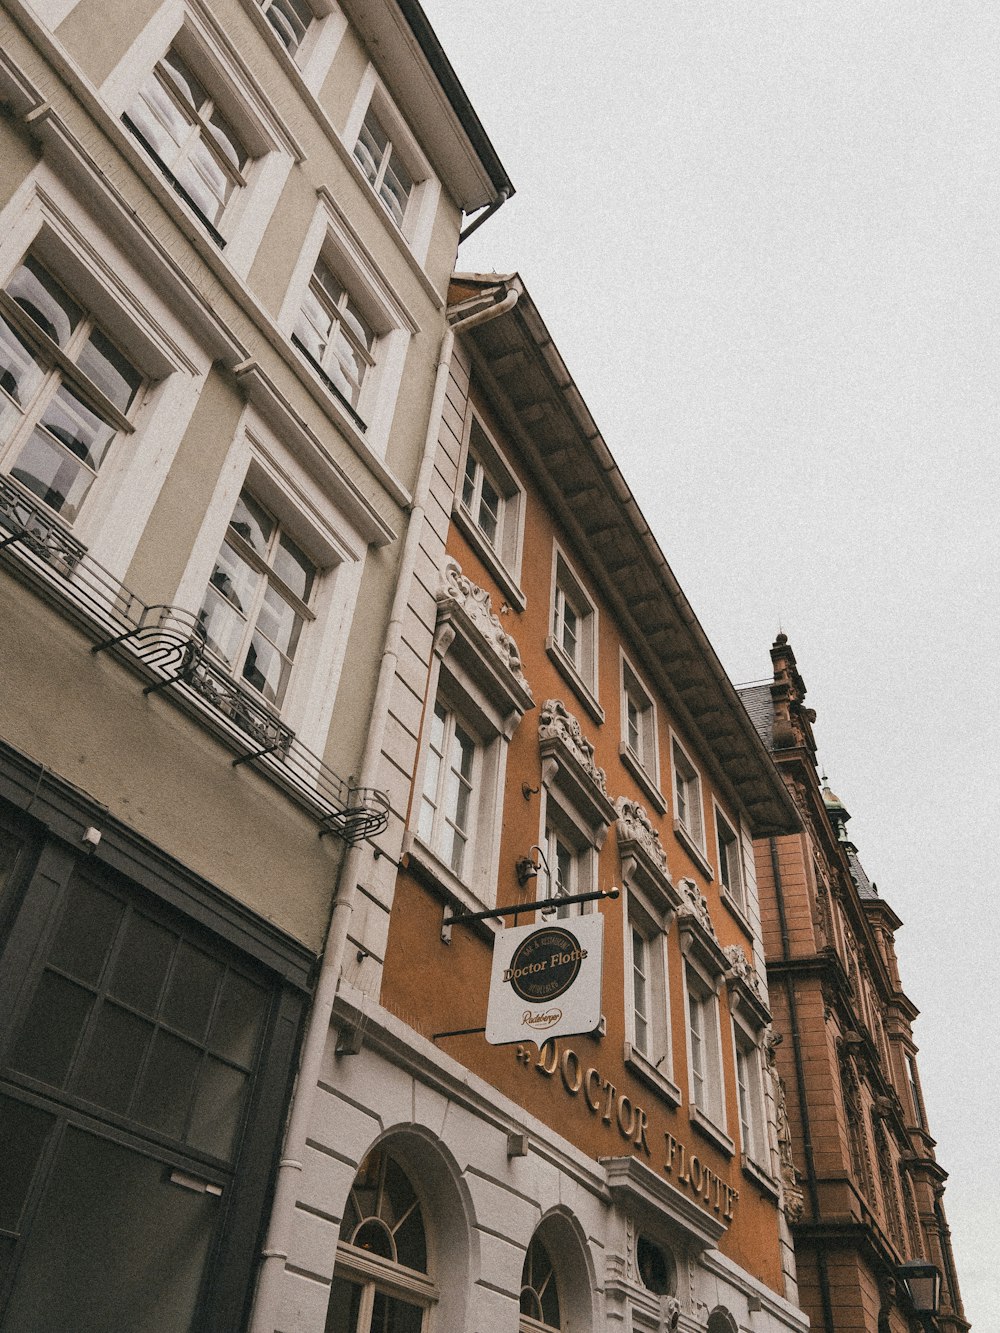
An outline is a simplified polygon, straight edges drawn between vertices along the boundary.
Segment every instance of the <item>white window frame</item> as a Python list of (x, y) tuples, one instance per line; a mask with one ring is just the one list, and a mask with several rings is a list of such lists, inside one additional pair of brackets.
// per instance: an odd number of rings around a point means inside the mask
[[(566, 799), (554, 794), (546, 787), (544, 791), (538, 844), (544, 851), (549, 872), (543, 865), (538, 884), (538, 897), (570, 896), (597, 888), (597, 848), (593, 842), (594, 832)], [(576, 904), (558, 907), (554, 913), (559, 920), (581, 915), (595, 909), (595, 903)], [(570, 856), (568, 877), (561, 874), (557, 857), (557, 844), (561, 844)]]
[[(657, 708), (651, 692), (645, 685), (639, 673), (623, 650), (620, 655), (621, 737), (619, 753), (623, 763), (659, 814), (667, 810), (667, 801), (660, 788), (659, 745), (659, 732)], [(638, 747), (632, 742), (630, 703), (636, 712), (636, 728), (638, 735)]]
[(279, 60), (284, 62), (294, 78), (300, 79), (309, 93), (316, 98), (321, 90), (348, 25), (346, 17), (334, 0), (305, 0), (314, 18), (294, 54), (290, 52), (267, 17), (262, 0), (242, 0), (243, 5)]
[[(513, 608), (523, 612), (527, 599), (519, 585), (522, 562), (526, 493), (479, 411), (470, 402), (465, 419), (453, 511), (456, 524), (471, 543)], [(489, 480), (499, 497), (498, 538), (492, 542), (482, 528), (477, 511), (484, 477)], [(466, 474), (470, 457), (474, 459), (478, 469), (472, 507), (467, 506), (465, 499)]]
[[(441, 188), (440, 182), (419, 144), (373, 66), (370, 62), (363, 75), (342, 135), (354, 175), (368, 194), (388, 230), (406, 246), (420, 265), (424, 264), (429, 249)], [(397, 224), (353, 155), (364, 121), (370, 108), (408, 171), (413, 184), (401, 226)]]
[[(598, 698), (599, 619), (597, 607), (586, 591), (580, 578), (558, 543), (553, 543), (550, 609), (550, 633), (546, 640), (546, 652), (596, 722), (603, 723), (605, 715)], [(572, 654), (563, 646), (566, 633), (565, 609), (569, 605), (577, 620), (577, 652)]]
[[(721, 978), (712, 978), (688, 955), (684, 965), (688, 1075), (688, 1089), (691, 1117), (705, 1128), (727, 1137), (725, 1085), (722, 1056), (721, 1025), (718, 991)], [(701, 1048), (701, 1076), (696, 1072), (694, 1030), (698, 1026)]]
[[(635, 887), (630, 885), (627, 892), (624, 941), (626, 988), (625, 1021), (626, 1044), (624, 1053), (626, 1064), (646, 1082), (658, 1090), (673, 1105), (680, 1104), (681, 1094), (674, 1081), (668, 938), (670, 914), (664, 919)], [(641, 938), (644, 952), (644, 976), (647, 994), (646, 1039), (642, 1042), (637, 1030), (635, 992), (635, 934)]]
[[(245, 488), (263, 503), (318, 568), (311, 603), (312, 618), (303, 628), (285, 696), (277, 713), (306, 746), (319, 754), (325, 749), (368, 544), (325, 489), (287, 450), (287, 446), (251, 405), (245, 411), (175, 596), (177, 604), (194, 610), (200, 606), (240, 492)], [(235, 669), (232, 677), (238, 684), (242, 678)]]
[(671, 784), (674, 813), (673, 827), (676, 836), (688, 852), (700, 872), (708, 879), (712, 879), (712, 867), (706, 856), (705, 843), (705, 829), (704, 790), (700, 772), (677, 735), (671, 730), (670, 745)]
[[(526, 711), (534, 705), (522, 677), (517, 678), (461, 602), (450, 595), (447, 576), (437, 602), (437, 619), (404, 848), (421, 861), (451, 896), (472, 910), (495, 905), (502, 828), (505, 779), (509, 742)], [(456, 873), (430, 842), (420, 835), (420, 810), (428, 766), (433, 710), (438, 701), (459, 720), (477, 746), (476, 779), (468, 841), (460, 875)], [(455, 587), (465, 581), (455, 561), (450, 562), (451, 571), (456, 574)], [(486, 922), (487, 928), (496, 929), (496, 922)]]
[(212, 361), (139, 266), (119, 250), (104, 231), (95, 245), (99, 225), (73, 192), (42, 161), (0, 212), (0, 274), (4, 286), (25, 255), (32, 252), (87, 310), (146, 377), (146, 388), (128, 412), (133, 433), (114, 442), (72, 528), (74, 534), (115, 577), (124, 577), (177, 452), (199, 396), (199, 385), (210, 372)]
[[(321, 400), (352, 447), (363, 456), (373, 453), (380, 463), (384, 459), (411, 336), (419, 327), (396, 293), (390, 288), (369, 254), (361, 246), (336, 201), (323, 190), (294, 269), (278, 319), (279, 326), (290, 341), (318, 261), (324, 262), (355, 302), (375, 332), (376, 340), (373, 350), (374, 367), (366, 375), (357, 407), (352, 409), (331, 391), (309, 357), (299, 351), (303, 366), (322, 388)], [(358, 428), (357, 416), (364, 422), (364, 429)]]
[(728, 819), (717, 802), (712, 799), (715, 833), (715, 851), (717, 859), (717, 879), (722, 900), (733, 909), (741, 920), (746, 920), (748, 899), (743, 860), (743, 843), (739, 828)]
[[(491, 763), (490, 749), (459, 709), (453, 705), (448, 689), (439, 683), (438, 695), (425, 717), (426, 736), (423, 750), (421, 786), (415, 790), (415, 817), (416, 835), (437, 860), (462, 882), (469, 882), (474, 876), (474, 861), (482, 835), (484, 785), (490, 785)], [(459, 783), (467, 782), (470, 793), (466, 825), (457, 824), (457, 812), (448, 802), (448, 791), (454, 766), (454, 748), (459, 728), (471, 745), (471, 770), (467, 777), (459, 773)], [(438, 760), (438, 769), (433, 791), (428, 791), (432, 752), (436, 754), (433, 741), (434, 720), (440, 709), (444, 714), (442, 751)], [(458, 831), (465, 838), (460, 863), (457, 867), (446, 853), (444, 842), (449, 836), (449, 829)], [(430, 831), (423, 831), (424, 815), (428, 809), (432, 810)]]
[(744, 1166), (757, 1168), (770, 1177), (767, 1110), (762, 1053), (760, 1047), (760, 1032), (754, 1032), (734, 1014), (732, 1022), (734, 1068), (736, 1079), (737, 1107), (740, 1131), (740, 1143)]
[[(169, 0), (151, 18), (101, 87), (102, 98), (117, 119), (127, 115), (139, 92), (169, 50), (173, 47), (203, 84), (249, 153), (244, 187), (233, 192), (215, 228), (225, 243), (221, 252), (229, 265), (244, 278), (248, 273), (294, 162), (305, 156), (290, 129), (277, 117), (272, 100), (251, 74), (216, 18), (200, 0)], [(157, 181), (160, 197), (202, 225), (199, 215), (177, 197), (160, 168), (123, 124), (122, 137), (134, 159), (148, 165), (148, 179)]]

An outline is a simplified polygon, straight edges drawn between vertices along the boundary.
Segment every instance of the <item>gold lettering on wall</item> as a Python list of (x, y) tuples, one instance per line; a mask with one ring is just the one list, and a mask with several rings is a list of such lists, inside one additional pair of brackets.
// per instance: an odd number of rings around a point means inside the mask
[[(550, 1079), (558, 1073), (565, 1092), (573, 1098), (582, 1092), (588, 1112), (610, 1128), (614, 1127), (633, 1148), (649, 1157), (653, 1156), (647, 1133), (650, 1123), (648, 1111), (623, 1094), (593, 1066), (584, 1067), (577, 1053), (569, 1046), (559, 1052), (554, 1041), (549, 1040), (541, 1046), (534, 1061), (532, 1048), (522, 1045), (516, 1046), (515, 1059), (526, 1068), (533, 1062), (538, 1073)], [(739, 1193), (711, 1169), (694, 1153), (689, 1154), (684, 1143), (669, 1132), (664, 1131), (664, 1155), (661, 1168), (665, 1176), (692, 1193), (704, 1206), (717, 1214), (727, 1223), (732, 1221)]]

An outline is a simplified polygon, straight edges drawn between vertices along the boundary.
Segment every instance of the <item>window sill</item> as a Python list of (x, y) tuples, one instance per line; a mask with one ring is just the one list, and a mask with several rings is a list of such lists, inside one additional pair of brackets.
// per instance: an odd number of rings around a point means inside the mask
[(643, 766), (638, 758), (626, 744), (622, 743), (619, 748), (619, 753), (623, 765), (637, 782), (656, 811), (660, 814), (664, 814), (667, 809), (667, 802), (654, 778)]
[(681, 1104), (681, 1090), (652, 1062), (644, 1055), (633, 1047), (627, 1040), (624, 1045), (624, 1063), (636, 1076), (660, 1094), (665, 1101), (675, 1107)]
[(719, 888), (722, 903), (736, 920), (746, 935), (752, 940), (754, 936), (753, 930), (744, 908), (730, 893), (721, 882)]
[(465, 537), (489, 571), (512, 608), (522, 613), (527, 607), (527, 599), (512, 573), (508, 571), (495, 551), (484, 537), (469, 513), (457, 499), (453, 504), (452, 512), (456, 525)]
[[(406, 859), (406, 868), (423, 884), (445, 900), (452, 909), (464, 909), (473, 913), (487, 909), (492, 905), (483, 901), (412, 832), (406, 832), (403, 842), (403, 855)], [(480, 927), (491, 935), (497, 933), (501, 927), (503, 918), (498, 917), (475, 923), (475, 927)]]
[(605, 712), (577, 669), (562, 650), (558, 646), (554, 638), (550, 636), (546, 640), (546, 653), (584, 706), (592, 719), (600, 725), (605, 721)]
[(741, 1166), (743, 1174), (753, 1181), (767, 1196), (777, 1202), (779, 1198), (779, 1185), (766, 1170), (743, 1153), (741, 1157)]
[(687, 827), (675, 818), (673, 825), (675, 835), (692, 859), (699, 872), (710, 882), (713, 878), (713, 869), (702, 850)]
[(692, 1125), (704, 1136), (728, 1156), (732, 1157), (735, 1153), (735, 1143), (723, 1129), (716, 1125), (706, 1113), (693, 1104), (689, 1109), (689, 1118)]

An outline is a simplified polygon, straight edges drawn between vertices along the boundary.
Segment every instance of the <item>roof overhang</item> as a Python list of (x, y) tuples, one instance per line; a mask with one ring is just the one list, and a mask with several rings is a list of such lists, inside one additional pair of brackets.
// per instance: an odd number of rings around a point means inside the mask
[(400, 109), (413, 128), (450, 195), (466, 214), (513, 194), (513, 186), (418, 0), (339, 0), (344, 11), (365, 44), (374, 63)]
[(716, 780), (740, 805), (756, 837), (796, 832), (801, 826), (793, 800), (667, 562), (519, 276), (455, 274), (450, 300), (466, 309), (477, 290), (496, 292), (498, 284), (519, 294), (510, 312), (470, 329), (464, 336), (477, 364), (479, 382), (523, 452), (551, 506), (576, 541), (576, 552), (613, 610), (648, 673), (657, 681), (682, 727), (702, 740)]

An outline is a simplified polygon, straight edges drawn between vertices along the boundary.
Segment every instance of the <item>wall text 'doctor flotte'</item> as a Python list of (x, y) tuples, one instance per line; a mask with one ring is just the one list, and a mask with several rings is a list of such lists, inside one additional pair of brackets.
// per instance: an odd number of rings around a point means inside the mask
[[(636, 1150), (653, 1157), (649, 1141), (650, 1120), (647, 1111), (623, 1094), (593, 1066), (586, 1067), (572, 1048), (558, 1049), (555, 1042), (549, 1040), (540, 1049), (533, 1064), (540, 1075), (551, 1078), (558, 1074), (567, 1093), (574, 1098), (581, 1093), (590, 1113), (599, 1117), (604, 1125), (616, 1127), (621, 1136)], [(664, 1161), (660, 1164), (664, 1174), (695, 1195), (702, 1204), (720, 1215), (725, 1222), (731, 1222), (740, 1193), (707, 1166), (670, 1132), (664, 1131)], [(516, 1047), (515, 1055), (518, 1062), (526, 1067), (532, 1063), (535, 1053), (533, 1048), (523, 1044)]]

